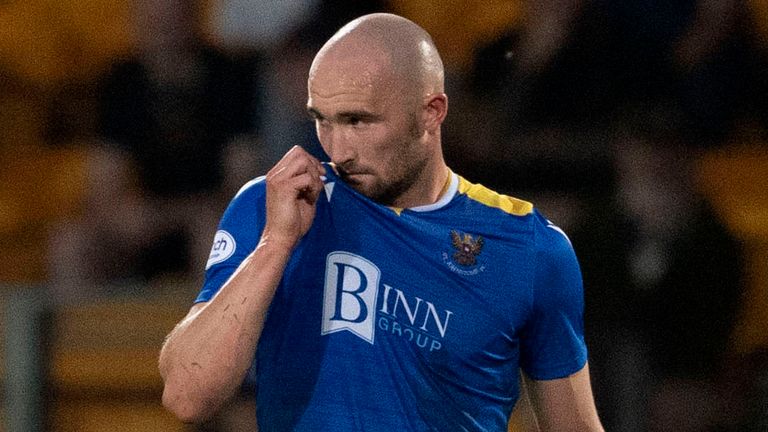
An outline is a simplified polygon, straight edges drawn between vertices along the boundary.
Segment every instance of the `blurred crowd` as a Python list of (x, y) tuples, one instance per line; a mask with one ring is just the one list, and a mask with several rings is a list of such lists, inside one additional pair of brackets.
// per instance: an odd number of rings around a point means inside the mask
[(171, 283), (187, 285), (190, 302), (199, 285), (218, 218), (231, 197), (247, 180), (262, 174), (292, 145), (299, 144), (323, 158), (312, 123), (305, 114), (307, 70), (316, 51), (342, 24), (360, 15), (381, 10), (404, 15), (428, 29), (444, 57), (451, 108), (443, 133), (448, 165), (470, 180), (531, 201), (571, 236), (585, 277), (586, 327), (596, 400), (607, 431), (756, 431), (768, 428), (768, 363), (763, 352), (734, 358), (731, 337), (745, 300), (746, 267), (742, 239), (735, 236), (696, 185), (696, 163), (704, 153), (768, 142), (768, 4), (761, 0), (540, 0), (420, 0), (261, 0), (10, 1), (0, 2), (0, 258), (0, 282), (45, 284), (59, 302), (108, 295), (151, 295), (152, 288)]

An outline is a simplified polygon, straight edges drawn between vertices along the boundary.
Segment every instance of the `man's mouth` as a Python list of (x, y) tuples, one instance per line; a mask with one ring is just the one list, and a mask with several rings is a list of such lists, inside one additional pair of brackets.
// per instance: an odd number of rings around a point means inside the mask
[(360, 180), (362, 176), (366, 175), (365, 173), (355, 172), (346, 172), (341, 174), (342, 179), (343, 179), (349, 183), (354, 184), (360, 183)]
[(337, 165), (336, 168), (338, 173), (342, 179), (351, 179), (365, 175), (370, 174), (362, 170), (348, 170), (342, 167)]

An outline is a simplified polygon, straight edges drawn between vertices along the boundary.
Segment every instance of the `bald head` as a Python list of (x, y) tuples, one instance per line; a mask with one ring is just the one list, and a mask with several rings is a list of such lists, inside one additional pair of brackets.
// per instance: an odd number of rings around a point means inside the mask
[(322, 147), (335, 164), (341, 177), (357, 191), (380, 203), (402, 208), (432, 203), (436, 201), (446, 181), (448, 171), (442, 155), (441, 140), (441, 125), (447, 112), (447, 97), (443, 91), (443, 65), (431, 39), (422, 28), (404, 18), (388, 14), (371, 14), (354, 20), (338, 31), (321, 49), (314, 60), (309, 74), (307, 110), (315, 120), (317, 134)]
[(411, 21), (393, 14), (377, 13), (363, 16), (352, 21), (343, 27), (323, 46), (314, 59), (310, 72), (310, 80), (319, 73), (331, 72), (339, 79), (362, 81), (391, 78), (403, 86), (403, 90), (415, 97), (444, 92), (444, 75), (442, 61), (430, 36), (425, 30)]

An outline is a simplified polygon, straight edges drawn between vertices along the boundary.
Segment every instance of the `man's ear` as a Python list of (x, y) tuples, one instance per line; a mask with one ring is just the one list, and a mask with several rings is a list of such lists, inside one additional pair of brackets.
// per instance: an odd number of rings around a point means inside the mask
[(446, 94), (442, 93), (428, 95), (425, 99), (423, 115), (423, 123), (425, 131), (432, 133), (436, 132), (440, 127), (446, 117), (448, 108), (448, 99)]

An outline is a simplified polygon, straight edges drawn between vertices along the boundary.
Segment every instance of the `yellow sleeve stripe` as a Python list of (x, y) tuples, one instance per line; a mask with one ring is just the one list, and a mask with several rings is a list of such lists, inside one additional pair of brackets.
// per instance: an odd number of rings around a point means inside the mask
[(533, 204), (529, 202), (515, 198), (500, 194), (479, 184), (474, 184), (459, 176), (459, 185), (458, 192), (467, 195), (469, 198), (488, 206), (500, 209), (505, 212), (517, 216), (524, 216), (530, 214), (533, 209)]

